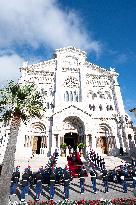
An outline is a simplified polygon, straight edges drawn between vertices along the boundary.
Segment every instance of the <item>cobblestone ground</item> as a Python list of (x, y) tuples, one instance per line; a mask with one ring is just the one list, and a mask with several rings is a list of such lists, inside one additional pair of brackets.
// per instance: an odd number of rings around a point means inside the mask
[[(130, 180), (128, 183), (128, 193), (123, 193), (122, 186), (121, 184), (117, 184), (115, 183), (109, 182), (109, 192), (105, 193), (104, 194), (104, 189), (102, 181), (98, 179), (97, 182), (97, 192), (95, 195), (92, 190), (91, 181), (90, 177), (86, 177), (85, 180), (85, 191), (84, 195), (81, 195), (80, 193), (79, 180), (80, 179), (76, 178), (71, 181), (70, 188), (70, 200), (79, 200), (84, 199), (89, 200), (104, 199), (123, 198), (135, 198), (133, 192), (132, 183)], [(64, 192), (63, 194), (64, 187), (61, 185), (56, 185), (55, 190), (55, 194), (54, 201), (63, 201), (64, 199)], [(43, 185), (42, 194), (40, 201), (42, 202), (43, 201), (48, 200), (50, 199), (49, 194), (49, 189), (48, 185)], [(26, 196), (26, 201), (34, 201), (35, 199), (35, 190), (34, 192), (35, 187), (32, 187), (32, 189), (30, 189), (29, 194), (30, 195)], [(11, 202), (15, 202), (15, 201), (19, 202), (20, 201), (19, 198), (20, 192), (19, 187), (17, 191), (17, 196), (10, 196), (11, 200)]]

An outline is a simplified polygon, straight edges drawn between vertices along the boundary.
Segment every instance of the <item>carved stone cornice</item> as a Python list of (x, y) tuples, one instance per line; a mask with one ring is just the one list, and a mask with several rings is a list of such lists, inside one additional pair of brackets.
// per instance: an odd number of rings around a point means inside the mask
[(45, 61), (35, 64), (28, 65), (28, 63), (25, 68), (23, 64), (23, 67), (20, 68), (20, 70), (33, 71), (41, 71), (41, 72), (46, 70), (50, 70), (49, 66), (57, 67), (56, 66), (56, 60), (54, 59), (50, 59), (52, 60)]
[(56, 54), (61, 53), (59, 54), (64, 53), (70, 52), (79, 54), (83, 56), (84, 57), (86, 57), (86, 52), (85, 51), (81, 51), (81, 50), (76, 48), (72, 46), (68, 46), (70, 47), (59, 48), (61, 49), (56, 49), (55, 55)]

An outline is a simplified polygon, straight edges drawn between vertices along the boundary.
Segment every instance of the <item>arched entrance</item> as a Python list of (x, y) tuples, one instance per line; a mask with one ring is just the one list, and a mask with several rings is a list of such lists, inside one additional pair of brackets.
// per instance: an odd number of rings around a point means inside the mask
[(33, 147), (32, 148), (33, 154), (40, 154), (41, 142), (41, 137), (39, 136), (34, 136), (33, 141)]
[(108, 148), (107, 141), (105, 136), (100, 136), (98, 139), (97, 143), (97, 147), (101, 148), (102, 153), (104, 154), (108, 154)]
[(71, 147), (75, 149), (76, 149), (77, 146), (79, 142), (79, 137), (77, 133), (68, 132), (70, 133), (66, 133), (64, 136), (64, 143), (68, 144), (66, 145)]
[(66, 120), (63, 121), (63, 125), (64, 139), (63, 139), (66, 144), (71, 146), (72, 148), (76, 149), (78, 144), (82, 142), (85, 143), (85, 133), (84, 135), (85, 130), (83, 121), (78, 117), (76, 116), (70, 116), (64, 119)]
[(41, 149), (47, 146), (46, 132), (46, 128), (42, 123), (38, 122), (37, 123), (33, 123), (31, 127), (32, 127), (31, 130), (32, 128), (31, 132), (33, 133), (32, 136), (32, 153), (35, 154), (41, 154)]
[(111, 142), (111, 135), (112, 137), (111, 128), (106, 124), (100, 124), (99, 131), (99, 136), (97, 140), (96, 146), (98, 147), (96, 148), (100, 148), (102, 153), (104, 154), (108, 154), (109, 153), (109, 149)]

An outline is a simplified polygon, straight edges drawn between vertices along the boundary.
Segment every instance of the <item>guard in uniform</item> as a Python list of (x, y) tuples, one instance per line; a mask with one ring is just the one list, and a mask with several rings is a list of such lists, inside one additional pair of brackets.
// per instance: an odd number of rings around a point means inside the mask
[(28, 195), (28, 189), (29, 177), (28, 170), (26, 167), (25, 172), (22, 176), (21, 187), (21, 202), (24, 202), (25, 200), (25, 195)]
[(127, 185), (128, 187), (126, 179), (126, 174), (124, 173), (122, 173), (121, 178), (121, 180), (123, 188), (123, 192), (126, 193), (127, 193)]
[(10, 192), (11, 196), (12, 194), (15, 195), (16, 195), (16, 191), (17, 185), (19, 181), (20, 175), (19, 168), (17, 165), (16, 170), (12, 175), (11, 181)]
[(70, 181), (71, 177), (69, 171), (67, 170), (65, 170), (63, 175), (64, 181), (64, 189), (65, 199), (68, 200), (69, 198), (69, 189)]
[(84, 194), (84, 186), (85, 180), (86, 168), (85, 170), (84, 166), (82, 166), (79, 174), (80, 182), (81, 194)]
[(29, 177), (27, 189), (27, 194), (29, 191), (30, 185), (32, 185), (33, 180), (33, 176), (32, 171), (30, 166), (28, 166), (27, 171), (27, 172), (29, 175)]
[(103, 171), (102, 177), (104, 185), (105, 191), (105, 193), (108, 192), (108, 177), (107, 170), (105, 168)]
[(55, 175), (54, 168), (52, 168), (52, 170), (50, 174), (50, 183), (49, 181), (50, 185), (50, 199), (53, 200), (55, 192), (55, 180), (56, 176)]
[(42, 174), (40, 168), (38, 172), (37, 172), (35, 176), (36, 184), (35, 190), (36, 194), (36, 201), (39, 201), (40, 200), (39, 196), (40, 197), (42, 190)]
[(97, 189), (96, 188), (96, 181), (97, 175), (95, 171), (96, 170), (91, 170), (90, 172), (92, 184), (93, 188), (93, 192), (96, 194)]

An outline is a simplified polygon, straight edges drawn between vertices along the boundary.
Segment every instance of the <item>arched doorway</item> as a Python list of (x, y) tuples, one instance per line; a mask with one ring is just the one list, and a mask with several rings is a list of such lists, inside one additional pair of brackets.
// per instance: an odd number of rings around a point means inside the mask
[(98, 139), (97, 143), (97, 147), (101, 148), (102, 153), (104, 154), (108, 154), (108, 150), (107, 141), (105, 136), (100, 136)]
[(33, 141), (33, 147), (32, 148), (33, 154), (40, 154), (41, 142), (41, 137), (39, 136), (34, 136)]
[(65, 143), (68, 145), (69, 145), (73, 148), (76, 149), (78, 144), (82, 142), (85, 143), (85, 133), (84, 135), (85, 130), (83, 121), (78, 117), (76, 116), (68, 116), (70, 117), (66, 117), (63, 122), (64, 142)]
[(100, 124), (99, 131), (99, 136), (97, 140), (96, 146), (98, 147), (96, 148), (100, 148), (102, 153), (104, 154), (108, 154), (109, 153), (109, 149), (110, 143), (111, 139), (110, 141), (112, 135), (111, 130), (111, 128), (106, 124)]
[(79, 137), (77, 133), (76, 133), (68, 132), (70, 133), (66, 133), (64, 136), (64, 143), (68, 144), (66, 145), (71, 147), (75, 150), (79, 142)]
[(32, 134), (33, 132), (32, 137), (32, 153), (35, 154), (41, 154), (41, 150), (42, 148), (47, 146), (46, 132), (46, 128), (42, 123), (38, 122), (34, 123), (30, 126), (32, 127), (31, 130)]

